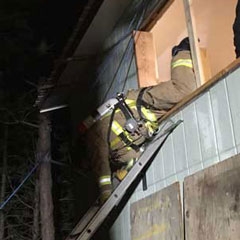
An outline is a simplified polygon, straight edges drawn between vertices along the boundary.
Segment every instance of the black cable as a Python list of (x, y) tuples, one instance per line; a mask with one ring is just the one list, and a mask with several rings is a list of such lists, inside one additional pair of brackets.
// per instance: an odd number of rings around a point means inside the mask
[(102, 104), (105, 102), (108, 94), (111, 89), (112, 86), (119, 71), (121, 67), (123, 61), (125, 57), (127, 51), (130, 45), (132, 38), (130, 38), (128, 42), (127, 46), (121, 58), (120, 62), (116, 71), (113, 77), (107, 90), (104, 95), (102, 102)]
[[(121, 67), (122, 63), (129, 48), (131, 41), (135, 39), (134, 38), (138, 29), (140, 25), (144, 19), (144, 17), (146, 13), (146, 7), (148, 7), (149, 1), (147, 0), (143, 1), (142, 11), (143, 11), (138, 20), (137, 26), (136, 30), (132, 36), (131, 36), (129, 40), (126, 48), (121, 58), (120, 62), (116, 71), (108, 88), (104, 95), (102, 103), (104, 103), (106, 100), (108, 94), (111, 89), (115, 79)], [(133, 51), (132, 55), (132, 59), (133, 59), (134, 51)], [(140, 23), (141, 18), (142, 20)], [(128, 71), (129, 73), (129, 70)]]
[[(126, 76), (123, 84), (122, 91), (123, 92), (124, 92), (126, 85), (128, 77), (131, 67), (131, 66), (133, 59), (134, 55), (134, 51), (133, 50), (130, 62), (128, 68)], [(144, 13), (143, 11), (142, 21), (144, 20), (147, 10), (149, 6), (149, 2), (150, 2), (149, 0), (145, 0), (145, 4), (144, 1), (144, 0), (143, 1), (143, 7)], [(133, 40), (136, 34), (136, 31), (139, 29), (135, 29), (137, 30), (134, 32)], [(137, 43), (137, 41), (140, 36), (140, 34), (139, 34), (137, 39), (136, 41)]]

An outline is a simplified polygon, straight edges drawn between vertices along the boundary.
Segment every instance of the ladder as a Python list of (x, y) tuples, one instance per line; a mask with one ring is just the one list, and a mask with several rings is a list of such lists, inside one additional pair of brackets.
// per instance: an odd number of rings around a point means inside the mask
[(73, 230), (66, 240), (88, 240), (92, 238), (97, 230), (101, 225), (110, 213), (118, 204), (121, 200), (131, 185), (138, 176), (149, 166), (156, 156), (163, 145), (167, 138), (182, 121), (183, 120), (179, 120), (175, 123), (171, 123), (171, 125), (166, 128), (163, 132), (161, 131), (155, 136), (141, 156), (127, 175), (120, 183), (113, 192), (107, 201), (101, 206), (96, 202), (87, 212), (82, 218)]

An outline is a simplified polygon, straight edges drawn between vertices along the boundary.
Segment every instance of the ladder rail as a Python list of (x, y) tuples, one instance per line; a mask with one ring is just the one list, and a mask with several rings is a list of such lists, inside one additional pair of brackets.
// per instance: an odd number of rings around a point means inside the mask
[(102, 206), (97, 205), (97, 200), (94, 205), (88, 209), (88, 210), (81, 219), (78, 223), (74, 228), (71, 233), (66, 239), (67, 240), (75, 240), (88, 224), (91, 220), (94, 217), (101, 207)]

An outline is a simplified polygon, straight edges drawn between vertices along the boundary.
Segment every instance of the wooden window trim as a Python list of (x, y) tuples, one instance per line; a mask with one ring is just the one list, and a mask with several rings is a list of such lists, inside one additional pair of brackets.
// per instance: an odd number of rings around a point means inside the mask
[(151, 31), (153, 27), (154, 27), (157, 22), (164, 14), (172, 4), (175, 0), (166, 0), (164, 5), (163, 6), (161, 5), (156, 6), (156, 7), (149, 17), (145, 20), (141, 26), (141, 31)]
[[(198, 39), (194, 15), (190, 0), (182, 0), (184, 5), (184, 9), (186, 20), (186, 25), (187, 27), (190, 44), (192, 56), (193, 63), (196, 79), (197, 86), (199, 87), (206, 82), (205, 75), (204, 77), (204, 72), (201, 55), (201, 51), (198, 43)], [(164, 5), (160, 4), (159, 4), (151, 14), (145, 21), (142, 25), (141, 27), (141, 31), (144, 31), (149, 32), (154, 27), (157, 22), (164, 14), (174, 2), (176, 0), (166, 0)], [(139, 86), (141, 87), (142, 85), (140, 79), (139, 82)], [(144, 81), (143, 86), (147, 85)], [(140, 77), (141, 79), (144, 77)], [(157, 81), (156, 79), (156, 83), (157, 85)]]
[(152, 86), (158, 84), (158, 74), (157, 59), (155, 46), (153, 38), (153, 34), (150, 32), (136, 31), (135, 33), (134, 31), (135, 49), (135, 53), (137, 70), (138, 80), (138, 87), (145, 87)]
[[(180, 111), (180, 110), (199, 96), (208, 90), (208, 89), (240, 67), (240, 57), (231, 63), (225, 68), (211, 78), (201, 76), (199, 86), (194, 92), (186, 97), (179, 103), (169, 111), (161, 118), (161, 122), (164, 122), (168, 118)], [(201, 55), (206, 55), (205, 49), (199, 49), (197, 38), (194, 15), (191, 5), (191, 0), (182, 0), (185, 5), (184, 7), (186, 16), (186, 21), (191, 21), (188, 25), (188, 31), (191, 31), (191, 35), (190, 33), (189, 36), (191, 43), (191, 50), (193, 48), (197, 49), (195, 55), (196, 53), (195, 61), (201, 59)], [(144, 22), (143, 26), (142, 26), (141, 30), (145, 31), (149, 31), (153, 28), (156, 23), (163, 15), (168, 9), (175, 0), (167, 0), (165, 5), (157, 8), (155, 10), (148, 19), (148, 22)], [(206, 75), (204, 76), (208, 76), (212, 73), (200, 73)], [(203, 70), (202, 65), (200, 65), (202, 72)], [(210, 71), (210, 68), (205, 70)]]

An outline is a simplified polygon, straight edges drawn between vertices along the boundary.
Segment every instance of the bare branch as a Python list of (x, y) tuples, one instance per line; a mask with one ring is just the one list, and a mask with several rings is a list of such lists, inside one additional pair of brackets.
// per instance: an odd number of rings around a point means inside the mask
[(24, 81), (28, 84), (32, 86), (37, 89), (38, 87), (38, 85), (32, 82), (25, 79)]
[(1, 123), (5, 125), (14, 125), (20, 123), (18, 121), (8, 122), (4, 121), (0, 121), (0, 123)]
[(18, 123), (21, 123), (35, 128), (39, 128), (39, 126), (35, 124), (27, 122), (23, 120)]
[(16, 120), (12, 122), (4, 121), (0, 121), (0, 123), (4, 124), (5, 125), (10, 125), (23, 124), (28, 126), (33, 127), (38, 129), (40, 127), (37, 125), (23, 120)]

